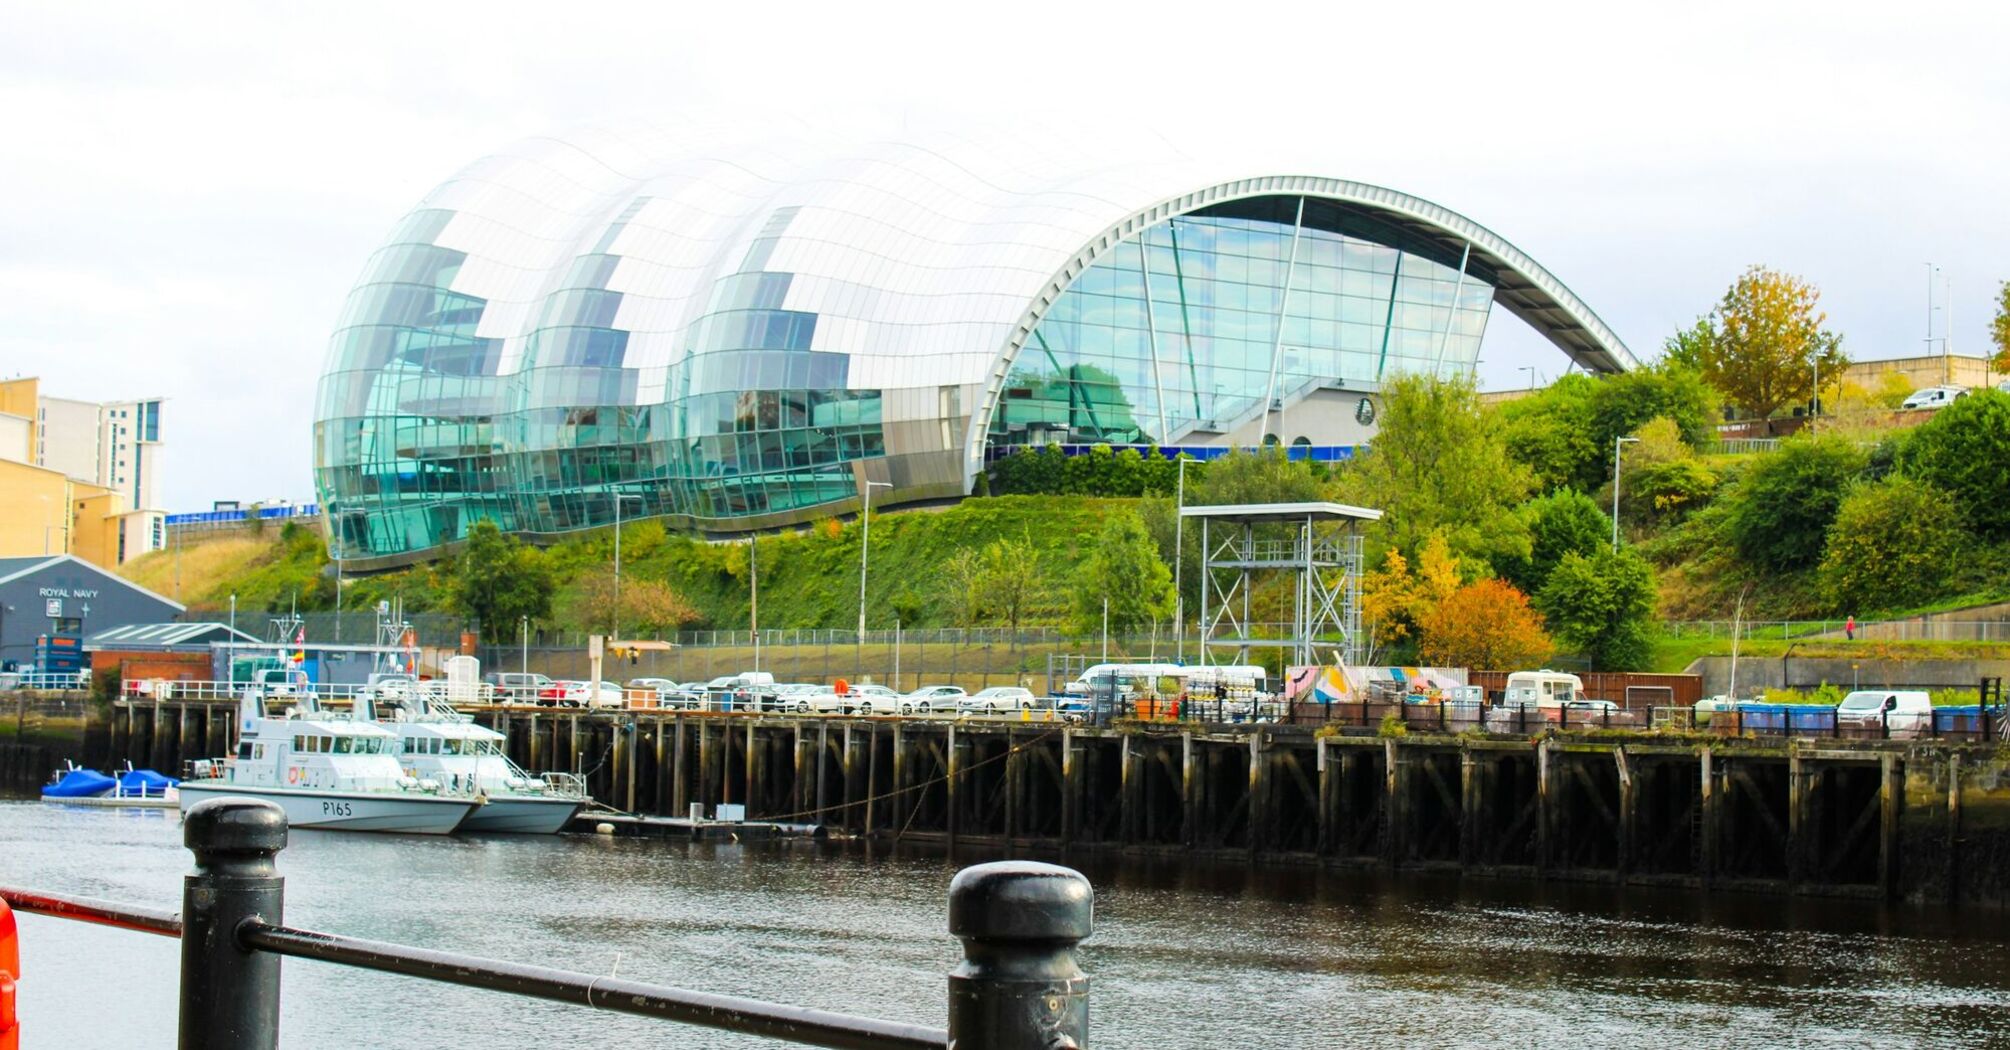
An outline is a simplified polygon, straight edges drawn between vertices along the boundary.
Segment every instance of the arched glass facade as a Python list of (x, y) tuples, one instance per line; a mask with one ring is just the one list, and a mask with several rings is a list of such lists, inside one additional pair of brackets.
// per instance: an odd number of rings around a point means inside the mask
[(529, 140), (476, 162), (429, 194), (366, 264), (332, 335), (314, 412), (316, 485), (336, 556), (362, 571), (413, 561), (462, 538), (477, 520), (534, 538), (653, 516), (702, 531), (735, 532), (854, 512), (869, 482), (876, 506), (963, 496), (988, 446), (1034, 442), (1345, 443), (1365, 435), (1352, 398), (1398, 370), (1459, 374), (1471, 369), (1493, 302), (1530, 321), (1588, 368), (1610, 370), (1632, 360), (1600, 321), (1513, 246), (1452, 211), (1384, 188), (1298, 175), (1229, 180), (1182, 159), (1091, 156), (1103, 141), (1047, 150), (1028, 140), (933, 137), (926, 143), (758, 142), (631, 129)]
[(1116, 245), (1072, 282), (1030, 335), (1009, 375), (989, 432), (993, 443), (1092, 442), (1173, 444), (1204, 441), (1260, 414), (1267, 398), (1287, 405), (1320, 388), (1374, 391), (1385, 374), (1402, 371), (1462, 375), (1474, 367), (1495, 287), (1463, 261), (1405, 249), (1406, 238), (1330, 201), (1269, 196), (1176, 216)]

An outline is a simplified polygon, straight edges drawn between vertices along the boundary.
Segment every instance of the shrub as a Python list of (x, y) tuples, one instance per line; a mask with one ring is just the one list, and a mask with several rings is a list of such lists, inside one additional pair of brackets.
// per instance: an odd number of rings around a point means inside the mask
[(1942, 489), (1956, 500), (1962, 516), (1977, 535), (1991, 539), (2010, 537), (2010, 501), (2004, 498), (2010, 491), (2010, 395), (1991, 390), (1974, 393), (1937, 412), (1932, 419), (1917, 428), (1903, 446), (1899, 458), (1901, 469)]
[(1646, 665), (1650, 654), (1647, 627), (1657, 597), (1653, 572), (1644, 559), (1628, 547), (1616, 553), (1603, 549), (1588, 557), (1572, 551), (1563, 557), (1538, 595), (1536, 604), (1561, 642), (1590, 658), (1596, 670), (1630, 670)]
[(1567, 552), (1589, 555), (1610, 544), (1611, 520), (1593, 499), (1574, 489), (1562, 489), (1524, 503), (1517, 511), (1526, 521), (1530, 542), (1530, 553), (1525, 557), (1510, 555), (1496, 561), (1496, 570), (1525, 593), (1532, 594), (1540, 590), (1557, 564)]
[(1755, 462), (1729, 496), (1731, 504), (1727, 523), (1731, 539), (1744, 561), (1756, 568), (1774, 572), (1797, 572), (1815, 567), (1822, 558), (1826, 533), (1848, 488), (1864, 471), (1868, 457), (1853, 444), (1839, 438), (1796, 436)]
[(1821, 583), (1836, 612), (1887, 610), (1922, 604), (1946, 595), (1966, 541), (1953, 499), (1927, 482), (1896, 474), (1877, 482), (1857, 485), (1845, 498), (1827, 535), (1827, 546), (1821, 566)]

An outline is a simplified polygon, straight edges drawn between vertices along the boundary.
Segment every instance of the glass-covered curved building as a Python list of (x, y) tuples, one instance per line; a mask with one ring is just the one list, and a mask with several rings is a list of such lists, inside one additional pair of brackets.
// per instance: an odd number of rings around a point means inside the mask
[(1446, 208), (1381, 187), (1310, 176), (1236, 177), (1184, 160), (1101, 158), (1080, 147), (954, 137), (889, 143), (761, 142), (636, 130), (531, 140), (470, 166), (427, 196), (368, 262), (332, 337), (314, 414), (316, 483), (336, 555), (359, 570), (409, 562), (459, 540), (478, 519), (533, 538), (648, 516), (715, 533), (773, 527), (856, 510), (867, 482), (884, 483), (877, 506), (966, 495), (990, 448), (1031, 443), (1354, 444), (1373, 430), (1358, 403), (1395, 372), (1470, 373), (1494, 303), (1505, 305), (1590, 371), (1621, 371), (1634, 361), (1620, 340), (1555, 278), (1498, 236)]

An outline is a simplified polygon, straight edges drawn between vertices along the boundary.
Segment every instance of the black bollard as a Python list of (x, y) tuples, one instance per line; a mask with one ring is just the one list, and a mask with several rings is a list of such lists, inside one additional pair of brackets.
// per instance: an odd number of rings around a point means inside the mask
[(1094, 893), (1086, 877), (1066, 867), (1031, 862), (999, 862), (974, 866), (958, 872), (949, 889), (949, 930), (963, 941), (964, 960), (949, 978), (949, 1050), (1081, 1050), (1088, 1045), (1088, 979), (1076, 964), (1075, 946), (1092, 932)]
[(183, 1050), (271, 1050), (277, 1045), (280, 989), (280, 956), (243, 948), (236, 932), (248, 918), (276, 925), (282, 922), (283, 883), (274, 866), (275, 855), (286, 845), (287, 823), (283, 810), (273, 803), (225, 796), (204, 801), (189, 809), (184, 818), (184, 844), (194, 853), (195, 871), (185, 878), (178, 1045)]

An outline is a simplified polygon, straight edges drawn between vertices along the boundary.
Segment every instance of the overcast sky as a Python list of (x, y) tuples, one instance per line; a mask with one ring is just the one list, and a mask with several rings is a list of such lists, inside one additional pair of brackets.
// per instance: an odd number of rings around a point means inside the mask
[[(1918, 353), (1926, 336), (1928, 261), (1950, 278), (1955, 351), (1983, 349), (1989, 298), (2010, 267), (2010, 63), (2003, 56), (2010, 4), (1882, 3), (1874, 14), (1843, 4), (1483, 4), (1113, 5), (1032, 2), (943, 4), (125, 4), (97, 1), (0, 10), (0, 376), (40, 374), (47, 394), (95, 399), (164, 395), (165, 509), (204, 510), (212, 499), (312, 499), (309, 443), (312, 390), (341, 301), (369, 253), (425, 192), (468, 162), (515, 139), (607, 118), (833, 121), (891, 138), (908, 125), (1053, 117), (1075, 128), (1142, 122), (1190, 154), (1246, 153), (1254, 164), (1392, 185), (1464, 213), (1513, 241), (1572, 287), (1644, 358), (1711, 304), (1744, 266), (1761, 262), (1814, 280), (1848, 352), (1861, 359)], [(1505, 310), (1496, 310), (1482, 357), (1485, 386), (1520, 385), (1525, 364), (1552, 379), (1567, 361)]]

